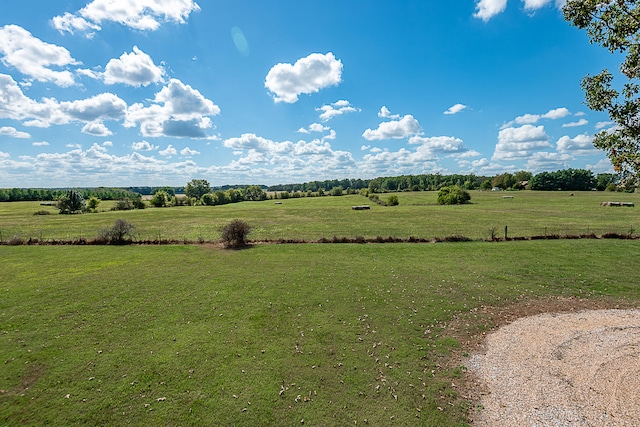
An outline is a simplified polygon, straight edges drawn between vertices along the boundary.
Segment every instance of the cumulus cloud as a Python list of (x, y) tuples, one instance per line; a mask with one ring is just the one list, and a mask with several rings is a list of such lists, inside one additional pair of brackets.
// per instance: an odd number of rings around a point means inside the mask
[(111, 85), (120, 83), (136, 87), (145, 86), (154, 83), (164, 83), (165, 70), (161, 67), (155, 65), (151, 57), (134, 45), (132, 53), (124, 53), (118, 58), (111, 59), (106, 66), (104, 73), (97, 73), (84, 70), (84, 74), (88, 75), (95, 78), (102, 78), (106, 84)]
[[(506, 8), (507, 4), (507, 0), (479, 0), (476, 5), (476, 10), (474, 17), (481, 19), (486, 22), (496, 15), (502, 13)], [(531, 13), (550, 4), (553, 0), (522, 0), (524, 4), (524, 10)], [(555, 4), (560, 10), (564, 5), (567, 0), (555, 0)]]
[(7, 66), (14, 67), (24, 75), (41, 82), (51, 82), (62, 87), (67, 87), (74, 84), (74, 78), (72, 73), (64, 68), (70, 65), (78, 64), (67, 49), (63, 47), (47, 43), (35, 37), (28, 31), (17, 25), (7, 25), (0, 28), (0, 51), (2, 62)]
[(340, 60), (336, 59), (332, 52), (325, 54), (314, 53), (304, 58), (299, 59), (295, 64), (280, 63), (272, 67), (268, 73), (265, 80), (265, 87), (274, 94), (274, 101), (279, 102), (294, 103), (298, 101), (298, 95), (315, 93), (324, 88), (338, 85), (341, 81), (342, 72), (343, 66)]
[(9, 136), (9, 137), (25, 139), (29, 138), (32, 136), (30, 134), (25, 132), (19, 131), (13, 127), (2, 126), (4, 127), (0, 127), (0, 136)]
[(549, 138), (545, 131), (544, 126), (539, 126), (525, 125), (517, 128), (512, 127), (501, 130), (498, 136), (498, 141), (493, 156), (492, 160), (503, 160), (524, 159), (529, 157), (535, 152), (542, 149), (550, 147)]
[(59, 110), (69, 118), (86, 122), (92, 122), (104, 120), (118, 120), (124, 117), (127, 109), (127, 105), (125, 101), (120, 98), (116, 95), (111, 93), (103, 93), (86, 99), (68, 102), (66, 101), (59, 104)]
[(368, 129), (361, 135), (369, 141), (377, 140), (396, 139), (401, 139), (420, 134), (422, 129), (417, 120), (411, 115), (405, 115), (404, 117), (398, 120), (393, 120), (381, 123), (376, 130)]
[(158, 152), (161, 155), (166, 157), (170, 157), (175, 155), (177, 154), (177, 150), (172, 146), (174, 145), (169, 144), (165, 149)]
[(101, 122), (92, 122), (88, 123), (83, 127), (82, 132), (86, 134), (97, 136), (110, 136), (114, 134)]
[(558, 153), (567, 153), (575, 155), (590, 155), (596, 153), (598, 150), (593, 145), (593, 136), (582, 134), (572, 138), (565, 136), (561, 137), (556, 143)]
[(566, 128), (573, 127), (578, 127), (587, 125), (589, 123), (588, 120), (584, 119), (580, 119), (579, 121), (573, 122), (563, 124), (562, 127)]
[(474, 17), (481, 19), (486, 22), (494, 16), (498, 14), (503, 12), (506, 8), (507, 0), (479, 0), (476, 5), (476, 11)]
[(527, 124), (534, 124), (543, 119), (548, 119), (553, 120), (560, 119), (566, 117), (571, 114), (569, 110), (564, 107), (553, 109), (544, 114), (525, 114), (516, 118), (513, 122), (508, 123), (505, 127), (509, 127), (515, 123), (520, 125)]
[(574, 159), (572, 155), (548, 152), (537, 152), (532, 154), (525, 165), (525, 169), (534, 173), (551, 170), (565, 169), (570, 166), (570, 162)]
[(199, 153), (201, 152), (192, 149), (188, 147), (186, 147), (180, 151), (181, 156), (190, 157), (201, 154)]
[(105, 134), (105, 128), (100, 125), (104, 120), (119, 120), (125, 117), (127, 106), (125, 101), (112, 93), (104, 93), (82, 100), (59, 102), (52, 98), (45, 98), (40, 102), (31, 99), (26, 96), (11, 76), (0, 74), (0, 97), (3, 101), (0, 105), (0, 118), (4, 118), (16, 120), (24, 120), (24, 125), (44, 128), (54, 125), (62, 125), (76, 122), (91, 123), (90, 127), (85, 125), (85, 131), (98, 130), (98, 134)]
[(391, 114), (390, 110), (385, 106), (382, 106), (379, 112), (378, 113), (378, 117), (383, 118), (394, 120), (400, 119), (400, 115), (398, 114)]
[(40, 147), (49, 146), (50, 144), (46, 141), (40, 141), (36, 142), (33, 142), (32, 145), (35, 146)]
[(312, 132), (323, 132), (327, 131), (331, 129), (329, 126), (325, 126), (321, 124), (317, 123), (313, 123), (307, 128), (301, 128), (297, 131), (300, 133), (309, 134)]
[(460, 169), (460, 173), (466, 173), (484, 176), (492, 176), (510, 170), (515, 170), (515, 166), (506, 166), (502, 164), (489, 161), (487, 158), (483, 158), (475, 160), (461, 160), (457, 162)]
[(94, 0), (74, 14), (66, 13), (61, 16), (57, 16), (52, 19), (53, 26), (61, 32), (73, 33), (76, 31), (90, 34), (94, 31), (100, 30), (102, 22), (116, 22), (128, 27), (140, 30), (157, 30), (161, 24), (169, 22), (184, 24), (191, 13), (201, 10), (199, 5), (192, 0)]
[(356, 112), (360, 111), (360, 110), (352, 106), (349, 101), (344, 100), (340, 100), (332, 104), (326, 105), (315, 109), (322, 112), (319, 117), (323, 122), (329, 121), (334, 117), (347, 113), (352, 112)]
[(463, 111), (468, 108), (467, 106), (459, 103), (454, 105), (444, 112), (443, 114), (448, 115), (454, 115)]
[(417, 150), (421, 150), (426, 153), (428, 152), (435, 156), (439, 154), (461, 154), (469, 151), (464, 145), (463, 141), (458, 138), (446, 136), (422, 137), (418, 136), (414, 136), (409, 139), (409, 144), (418, 145), (422, 146)]
[(168, 136), (190, 138), (210, 138), (205, 132), (214, 126), (209, 116), (217, 116), (221, 109), (210, 100), (206, 98), (198, 91), (176, 79), (171, 79), (168, 85), (156, 94), (152, 104), (147, 107), (140, 103), (133, 104), (127, 111), (125, 125), (127, 127), (133, 127), (139, 124), (142, 135), (148, 137)]
[(132, 145), (132, 150), (137, 151), (153, 151), (158, 149), (160, 147), (150, 144), (148, 141), (144, 140), (139, 142), (134, 142)]
[[(43, 153), (33, 156), (22, 156), (23, 163), (14, 162), (10, 166), (11, 174), (6, 181), (7, 185), (36, 186), (44, 182), (53, 187), (70, 185), (69, 183), (80, 183), (87, 186), (117, 186), (119, 182), (140, 182), (141, 176), (151, 185), (155, 182), (186, 182), (193, 176), (199, 176), (205, 172), (205, 168), (199, 166), (191, 160), (172, 162), (135, 152), (120, 156), (108, 153), (105, 146), (95, 143), (89, 149), (73, 148), (66, 152)], [(0, 165), (0, 175), (4, 169), (4, 165)]]

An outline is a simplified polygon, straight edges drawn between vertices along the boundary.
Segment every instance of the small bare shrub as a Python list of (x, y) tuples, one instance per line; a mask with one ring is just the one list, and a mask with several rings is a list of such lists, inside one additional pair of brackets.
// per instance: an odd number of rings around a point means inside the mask
[(134, 225), (123, 219), (117, 219), (112, 227), (100, 230), (96, 241), (105, 244), (114, 244), (116, 245), (131, 244), (136, 234)]
[(11, 246), (17, 246), (22, 245), (26, 242), (24, 240), (21, 236), (17, 235), (15, 235), (11, 237), (6, 243)]
[(232, 248), (246, 247), (248, 241), (247, 237), (252, 228), (249, 224), (241, 220), (237, 219), (232, 221), (228, 224), (222, 227), (221, 232), (221, 238), (225, 247)]

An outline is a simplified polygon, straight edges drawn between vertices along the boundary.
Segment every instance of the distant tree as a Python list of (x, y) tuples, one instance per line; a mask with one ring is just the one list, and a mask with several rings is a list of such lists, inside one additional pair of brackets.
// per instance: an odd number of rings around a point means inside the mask
[(487, 179), (488, 180), (484, 180), (481, 185), (481, 190), (490, 190), (492, 187), (491, 181)]
[(500, 188), (504, 190), (508, 189), (513, 188), (517, 181), (514, 176), (510, 173), (504, 173), (494, 177), (492, 181), (492, 186)]
[(261, 201), (267, 199), (267, 195), (265, 191), (263, 191), (261, 187), (256, 185), (248, 186), (244, 191), (244, 200), (251, 201)]
[(188, 197), (192, 197), (200, 200), (203, 195), (211, 192), (211, 188), (209, 182), (203, 179), (193, 179), (186, 185), (185, 189), (185, 193)]
[(437, 202), (442, 205), (463, 204), (468, 203), (471, 198), (470, 194), (466, 191), (457, 186), (453, 186), (449, 187), (443, 187), (439, 190), (437, 198)]
[(330, 193), (331, 196), (342, 196), (343, 194), (343, 188), (340, 186), (336, 186), (338, 187), (333, 187)]
[(529, 181), (532, 177), (533, 176), (531, 172), (525, 171), (519, 171), (514, 174), (514, 176), (515, 180), (519, 182), (525, 181)]
[(155, 207), (166, 207), (170, 200), (170, 196), (166, 191), (162, 190), (156, 192), (150, 201), (151, 205)]
[(86, 205), (87, 209), (91, 212), (96, 212), (97, 210), (98, 205), (100, 204), (101, 200), (95, 197), (91, 197), (88, 201)]
[(151, 195), (154, 195), (161, 191), (163, 191), (169, 195), (170, 197), (174, 197), (175, 195), (175, 187), (165, 186), (164, 187), (154, 188), (151, 191)]
[(600, 0), (568, 0), (563, 8), (563, 13), (566, 20), (578, 28), (586, 30), (591, 42), (599, 44), (611, 52), (624, 55), (624, 60), (620, 67), (620, 72), (627, 80), (621, 91), (613, 88), (613, 75), (606, 69), (594, 76), (587, 75), (582, 81), (581, 86), (585, 93), (587, 105), (593, 110), (607, 112), (612, 121), (616, 124), (614, 128), (602, 131), (595, 136), (593, 143), (595, 147), (605, 151), (614, 166), (615, 171), (621, 173), (623, 179), (634, 181), (640, 178), (640, 86), (638, 82), (640, 78), (640, 2), (633, 0), (604, 1)]
[(596, 189), (600, 191), (604, 191), (610, 184), (613, 184), (615, 188), (616, 175), (614, 174), (606, 173), (602, 173), (597, 175), (597, 178)]
[(74, 190), (70, 190), (60, 196), (57, 202), (57, 206), (61, 214), (70, 214), (82, 211), (85, 205), (85, 201), (83, 197), (80, 192)]

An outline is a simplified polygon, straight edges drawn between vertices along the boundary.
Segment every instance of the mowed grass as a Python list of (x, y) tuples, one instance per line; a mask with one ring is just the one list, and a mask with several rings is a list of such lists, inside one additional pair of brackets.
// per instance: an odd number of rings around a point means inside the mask
[[(0, 313), (0, 425), (66, 425), (295, 426), (395, 425), (466, 426), (466, 405), (457, 392), (463, 369), (450, 365), (450, 354), (462, 344), (447, 335), (444, 325), (456, 315), (483, 305), (502, 305), (517, 300), (553, 295), (591, 297), (604, 296), (633, 303), (640, 300), (637, 260), (640, 242), (627, 240), (582, 240), (453, 243), (449, 244), (335, 244), (259, 245), (241, 251), (225, 251), (206, 246), (1, 246)], [(165, 212), (189, 212), (176, 208)]]
[[(313, 241), (323, 238), (361, 236), (367, 238), (392, 236), (402, 238), (414, 237), (427, 239), (457, 235), (475, 239), (488, 239), (493, 231), (497, 237), (503, 237), (506, 225), (509, 237), (525, 237), (543, 235), (576, 235), (594, 233), (638, 234), (640, 227), (640, 200), (637, 194), (601, 192), (490, 192), (472, 191), (472, 204), (461, 206), (440, 206), (436, 204), (437, 192), (419, 192), (397, 193), (401, 205), (393, 207), (380, 206), (359, 195), (290, 199), (280, 201), (248, 202), (212, 207), (207, 206), (159, 208), (122, 212), (109, 211), (110, 202), (103, 202), (99, 208), (106, 210), (96, 214), (70, 215), (58, 215), (56, 208), (40, 206), (37, 202), (11, 203), (0, 203), (0, 238), (5, 241), (17, 235), (25, 240), (35, 238), (43, 240), (62, 239), (95, 238), (101, 228), (111, 226), (116, 219), (123, 218), (136, 225), (139, 239), (152, 240), (213, 241), (219, 239), (219, 228), (235, 218), (247, 221), (254, 228), (249, 238), (253, 240), (291, 239)], [(636, 208), (601, 207), (603, 201), (635, 202)], [(364, 211), (350, 210), (352, 205), (370, 204), (371, 209)], [(41, 209), (51, 211), (52, 215), (34, 216), (33, 213)]]

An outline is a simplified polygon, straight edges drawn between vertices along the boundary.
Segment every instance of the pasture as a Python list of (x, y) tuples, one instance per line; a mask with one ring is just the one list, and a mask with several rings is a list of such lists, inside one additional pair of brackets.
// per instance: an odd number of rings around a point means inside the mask
[[(482, 315), (481, 307), (499, 307), (557, 296), (594, 299), (610, 305), (639, 306), (640, 282), (637, 277), (638, 240), (582, 239), (424, 244), (329, 244), (257, 245), (245, 250), (222, 250), (213, 245), (129, 246), (0, 246), (1, 273), (0, 282), (0, 425), (322, 425), (394, 425), (467, 426), (466, 411), (471, 404), (464, 392), (465, 375), (455, 356), (467, 350), (464, 339), (495, 326), (492, 320)], [(44, 238), (88, 237), (122, 217), (137, 225), (141, 234), (162, 233), (163, 238), (216, 240), (217, 228), (232, 218), (244, 219), (256, 228), (250, 239), (282, 238), (315, 239), (325, 236), (418, 236), (473, 235), (491, 227), (570, 227), (628, 231), (639, 226), (637, 208), (605, 208), (598, 205), (606, 199), (637, 202), (637, 196), (605, 193), (513, 193), (515, 199), (502, 199), (502, 194), (474, 192), (469, 206), (436, 206), (428, 193), (400, 193), (398, 207), (371, 206), (371, 211), (352, 211), (349, 206), (362, 203), (362, 196), (290, 199), (277, 206), (271, 201), (212, 207), (185, 207), (64, 216), (32, 216), (39, 204), (0, 203), (0, 229), (4, 236), (16, 233)], [(459, 314), (467, 319), (455, 333), (447, 325)]]
[[(0, 240), (7, 240), (16, 235), (24, 239), (37, 238), (41, 240), (91, 238), (95, 237), (100, 229), (111, 225), (117, 218), (123, 218), (137, 226), (140, 240), (210, 241), (218, 239), (220, 227), (233, 219), (243, 219), (253, 226), (251, 240), (269, 240), (288, 239), (314, 241), (324, 238), (361, 236), (368, 238), (393, 236), (405, 239), (412, 236), (429, 240), (438, 237), (461, 235), (476, 240), (489, 238), (492, 230), (501, 238), (507, 225), (509, 236), (601, 234), (609, 232), (624, 234), (637, 234), (640, 229), (640, 205), (633, 208), (601, 207), (600, 203), (604, 201), (639, 202), (638, 194), (602, 192), (492, 192), (472, 191), (471, 204), (458, 206), (441, 206), (436, 204), (437, 192), (419, 192), (397, 193), (400, 205), (391, 207), (380, 206), (359, 195), (329, 197), (288, 199), (279, 201), (248, 202), (219, 206), (204, 206), (161, 208), (127, 211), (109, 211), (110, 202), (102, 202), (99, 214), (58, 215), (55, 208), (41, 206), (36, 202), (0, 203)], [(350, 206), (368, 204), (372, 207), (366, 211), (353, 211)], [(33, 216), (34, 212), (42, 209), (50, 211), (52, 215)]]

